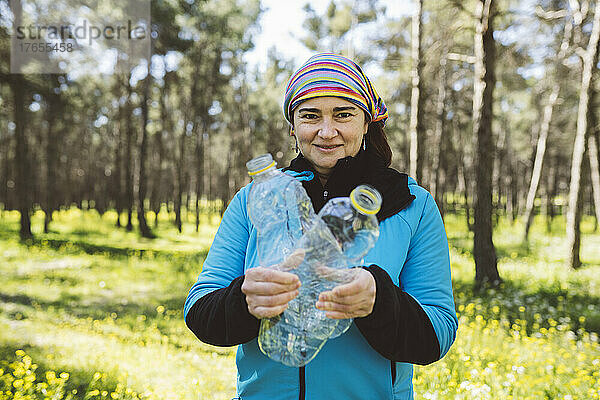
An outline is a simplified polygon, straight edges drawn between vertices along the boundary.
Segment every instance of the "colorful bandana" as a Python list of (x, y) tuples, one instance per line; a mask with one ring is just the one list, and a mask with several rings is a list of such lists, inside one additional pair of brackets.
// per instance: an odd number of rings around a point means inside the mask
[(355, 104), (365, 111), (370, 117), (370, 122), (387, 120), (388, 114), (386, 106), (367, 77), (356, 63), (345, 57), (330, 53), (321, 53), (312, 57), (291, 77), (286, 89), (283, 107), (285, 117), (289, 123), (293, 125), (293, 111), (300, 103), (311, 98), (332, 96), (342, 98)]

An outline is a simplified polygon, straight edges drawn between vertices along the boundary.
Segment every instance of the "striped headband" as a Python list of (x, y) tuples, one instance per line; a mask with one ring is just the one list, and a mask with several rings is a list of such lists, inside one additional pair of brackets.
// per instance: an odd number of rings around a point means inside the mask
[(302, 102), (312, 98), (333, 96), (342, 98), (356, 104), (368, 114), (370, 122), (381, 121), (385, 124), (388, 117), (387, 108), (368, 78), (356, 63), (345, 57), (330, 53), (321, 53), (312, 57), (292, 75), (286, 88), (283, 109), (286, 120), (293, 126), (293, 110)]

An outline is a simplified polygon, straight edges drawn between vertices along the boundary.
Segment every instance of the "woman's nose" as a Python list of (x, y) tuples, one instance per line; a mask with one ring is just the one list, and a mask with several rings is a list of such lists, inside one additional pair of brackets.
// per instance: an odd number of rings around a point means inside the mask
[(333, 121), (329, 118), (324, 118), (319, 131), (318, 135), (324, 139), (329, 139), (334, 137), (338, 135), (337, 129), (334, 125)]

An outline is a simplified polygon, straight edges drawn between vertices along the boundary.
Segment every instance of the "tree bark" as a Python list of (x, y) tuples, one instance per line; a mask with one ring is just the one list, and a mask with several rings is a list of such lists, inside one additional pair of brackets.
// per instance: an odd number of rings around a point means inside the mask
[(527, 243), (529, 231), (534, 217), (534, 205), (541, 177), (543, 164), (546, 152), (546, 147), (550, 124), (551, 123), (553, 110), (557, 100), (560, 89), (559, 81), (555, 81), (547, 103), (544, 107), (543, 115), (541, 123), (540, 132), (538, 138), (534, 165), (526, 202), (526, 208), (524, 217), (525, 227), (523, 241)]
[(124, 162), (125, 164), (125, 185), (127, 216), (127, 220), (126, 231), (133, 231), (133, 223), (132, 225), (134, 203), (133, 178), (134, 171), (133, 170), (133, 146), (134, 138), (133, 117), (132, 96), (133, 91), (130, 82), (131, 76), (129, 76), (126, 84), (127, 90), (126, 125), (126, 153)]
[(516, 220), (518, 207), (517, 205), (518, 197), (518, 191), (516, 187), (518, 181), (515, 176), (511, 134), (510, 130), (505, 130), (505, 154), (504, 152), (505, 159), (505, 180), (504, 184), (506, 188), (506, 214), (510, 222), (512, 223)]
[(198, 95), (199, 67), (199, 63), (197, 63), (192, 78), (192, 87), (191, 85), (189, 100), (185, 114), (183, 130), (179, 142), (179, 156), (177, 160), (176, 182), (175, 211), (176, 216), (175, 220), (175, 224), (179, 232), (182, 233), (182, 208), (183, 194), (185, 190), (185, 179), (187, 174), (184, 174), (185, 146), (185, 139), (187, 135), (193, 131), (193, 126), (197, 121), (193, 118), (192, 105), (197, 97)]
[(0, 200), (3, 204), (5, 210), (11, 209), (11, 202), (9, 198), (9, 186), (8, 182), (10, 178), (10, 157), (12, 145), (10, 136), (6, 135), (0, 142), (0, 151), (4, 151), (3, 157), (1, 165), (2, 173), (2, 179), (0, 179), (0, 186), (1, 200)]
[(572, 158), (567, 219), (567, 232), (568, 264), (570, 268), (576, 269), (581, 266), (580, 253), (580, 235), (581, 207), (583, 186), (581, 182), (583, 175), (584, 154), (586, 150), (586, 142), (589, 134), (588, 121), (592, 75), (598, 55), (598, 45), (600, 34), (600, 2), (596, 3), (592, 32), (583, 59), (583, 67), (577, 121), (577, 126)]
[[(163, 138), (172, 133), (173, 131), (170, 117), (169, 116), (168, 102), (170, 86), (173, 72), (165, 72), (164, 81), (159, 102), (160, 106), (161, 124), (161, 131), (155, 137), (158, 150), (158, 165), (156, 169), (156, 175), (153, 188), (153, 208), (155, 215), (155, 229), (158, 225), (158, 216), (160, 212), (164, 192), (163, 183), (163, 163), (165, 159), (165, 145)], [(165, 199), (168, 206), (169, 203), (168, 195)]]
[(421, 42), (422, 34), (421, 30), (422, 18), (422, 10), (423, 0), (415, 1), (416, 9), (412, 19), (412, 30), (411, 43), (412, 49), (411, 53), (412, 63), (412, 68), (411, 72), (412, 80), (411, 105), (409, 134), (410, 140), (410, 174), (417, 181), (422, 180), (424, 147), (423, 149), (424, 135), (422, 127), (422, 105), (423, 101), (422, 96), (422, 86), (421, 77), (422, 71)]
[[(588, 153), (590, 165), (591, 178), (593, 197), (593, 201), (595, 213), (595, 231), (597, 231), (600, 220), (600, 170), (598, 156), (598, 146), (597, 113), (597, 109), (592, 107), (589, 113), (590, 128), (593, 130), (589, 135), (588, 142)], [(592, 94), (591, 99), (595, 98), (597, 94), (596, 90), (592, 88)], [(591, 101), (592, 106), (595, 102)]]
[(32, 238), (30, 212), (31, 214), (31, 191), (32, 185), (30, 173), (28, 148), (27, 139), (25, 135), (25, 82), (21, 75), (14, 74), (12, 78), (12, 83), (14, 114), (16, 148), (15, 157), (16, 183), (15, 185), (18, 202), (18, 209), (20, 213), (20, 236), (21, 240), (26, 240)]
[[(15, 160), (16, 180), (15, 185), (18, 203), (17, 207), (20, 213), (20, 236), (21, 240), (26, 240), (32, 238), (30, 212), (31, 214), (31, 189), (33, 185), (31, 181), (27, 138), (25, 135), (25, 104), (26, 82), (22, 74), (13, 74), (10, 79), (10, 83), (13, 96), (13, 103), (15, 130), (15, 139), (16, 145), (14, 162)], [(21, 1), (16, 1), (13, 8), (13, 13), (15, 24), (21, 24), (22, 18), (22, 6)]]
[(555, 66), (554, 83), (547, 103), (544, 108), (536, 150), (534, 165), (526, 202), (526, 208), (524, 218), (526, 224), (525, 228), (523, 241), (527, 243), (529, 231), (534, 217), (534, 205), (541, 177), (546, 151), (546, 147), (549, 130), (552, 119), (553, 110), (560, 92), (560, 79), (561, 73), (564, 68), (563, 63), (567, 53), (573, 30), (573, 26), (570, 17), (566, 17), (561, 44), (554, 61)]
[(148, 107), (148, 103), (150, 100), (150, 88), (152, 80), (150, 60), (148, 62), (147, 75), (143, 83), (144, 86), (143, 90), (144, 92), (141, 106), (142, 116), (142, 127), (139, 159), (138, 192), (138, 210), (137, 215), (140, 233), (145, 238), (154, 238), (156, 237), (151, 231), (147, 223), (145, 213), (146, 186), (147, 182), (146, 177), (146, 163), (147, 153), (148, 131), (149, 116)]
[(48, 107), (46, 147), (46, 181), (44, 209), (45, 214), (44, 225), (44, 233), (49, 233), (49, 225), (52, 220), (53, 211), (55, 210), (57, 205), (56, 192), (57, 187), (56, 176), (58, 149), (58, 138), (55, 131), (56, 127), (56, 117), (62, 114), (59, 104), (60, 99), (51, 97), (48, 101)]
[(157, 150), (156, 161), (156, 165), (154, 171), (154, 178), (152, 181), (151, 202), (151, 208), (155, 215), (154, 224), (155, 229), (158, 227), (159, 215), (161, 209), (163, 188), (162, 182), (163, 180), (163, 170), (162, 166), (164, 161), (165, 153), (164, 145), (162, 137), (165, 131), (164, 127), (154, 135), (154, 145)]
[(471, 204), (469, 198), (471, 192), (470, 184), (470, 180), (468, 175), (469, 167), (466, 160), (467, 156), (465, 149), (465, 141), (462, 133), (463, 131), (463, 125), (458, 123), (458, 118), (453, 118), (452, 123), (454, 136), (458, 138), (459, 142), (459, 148), (457, 152), (457, 163), (458, 183), (462, 183), (463, 187), (463, 192), (465, 212), (465, 216), (467, 227), (472, 233), (473, 229), (473, 225), (471, 219)]
[(556, 195), (557, 190), (558, 178), (558, 155), (552, 155), (549, 161), (549, 171), (547, 183), (547, 196), (548, 198), (546, 202), (546, 229), (549, 234), (552, 230), (552, 225), (555, 215), (554, 199)]
[[(438, 95), (436, 107), (436, 116), (434, 152), (432, 163), (432, 170), (434, 174), (433, 183), (431, 190), (433, 194), (443, 219), (444, 211), (443, 199), (444, 193), (441, 186), (441, 182), (443, 171), (440, 167), (442, 163), (442, 157), (444, 157), (444, 142), (446, 114), (446, 87), (447, 83), (446, 74), (446, 59), (445, 54), (440, 61), (438, 89)], [(445, 176), (442, 178), (445, 180)]]
[[(208, 128), (208, 124), (204, 122), (201, 125), (201, 132), (197, 132), (196, 139), (195, 157), (196, 161), (196, 187), (195, 210), (195, 228), (196, 232), (199, 232), (200, 218), (200, 201), (204, 191), (204, 135)], [(204, 118), (208, 118), (207, 114)]]
[(477, 187), (475, 193), (476, 197), (474, 215), (474, 244), (473, 249), (476, 271), (475, 281), (477, 285), (487, 284), (498, 285), (501, 281), (498, 271), (496, 253), (492, 238), (492, 176), (494, 153), (494, 148), (492, 128), (493, 110), (493, 91), (495, 84), (495, 44), (493, 36), (493, 27), (494, 7), (493, 0), (480, 0), (477, 5), (477, 17), (475, 40), (475, 68), (473, 114), (473, 130), (476, 140), (476, 162), (475, 166)]
[[(116, 116), (116, 121), (112, 128), (115, 142), (114, 154), (115, 162), (115, 167), (112, 176), (115, 210), (117, 215), (115, 226), (121, 228), (121, 216), (123, 209), (123, 166), (122, 153), (124, 117), (124, 109), (120, 101), (118, 101), (118, 108)], [(117, 73), (114, 76), (113, 96), (117, 99), (120, 100), (122, 93), (121, 89), (122, 87), (121, 74)]]
[(177, 228), (180, 233), (182, 232), (182, 225), (181, 210), (184, 187), (183, 165), (184, 161), (185, 153), (185, 147), (186, 127), (184, 124), (183, 131), (179, 139), (178, 145), (179, 149), (177, 161), (176, 166), (175, 176), (176, 180), (175, 190), (176, 190), (174, 203), (175, 219), (175, 224)]

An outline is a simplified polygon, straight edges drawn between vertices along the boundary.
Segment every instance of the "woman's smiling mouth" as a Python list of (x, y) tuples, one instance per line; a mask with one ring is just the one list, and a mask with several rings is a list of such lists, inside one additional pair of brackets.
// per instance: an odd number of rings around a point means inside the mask
[(324, 145), (314, 144), (317, 148), (323, 151), (331, 151), (339, 147), (343, 146), (343, 144), (329, 145)]

